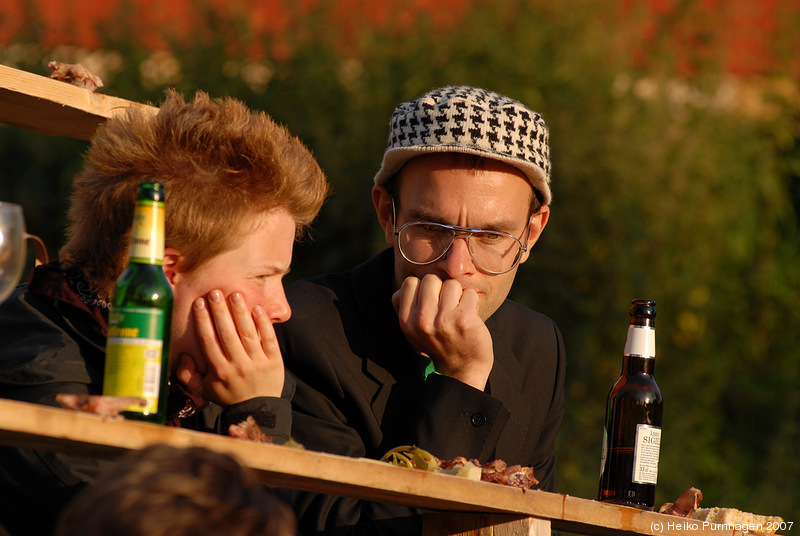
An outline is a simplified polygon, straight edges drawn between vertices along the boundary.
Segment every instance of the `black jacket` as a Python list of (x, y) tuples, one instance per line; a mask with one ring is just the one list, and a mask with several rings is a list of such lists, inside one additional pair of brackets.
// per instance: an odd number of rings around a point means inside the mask
[[(565, 354), (559, 328), (548, 318), (507, 299), (487, 323), (493, 338), (495, 361), (485, 393), (446, 376), (430, 375), (426, 381), (418, 365), (419, 357), (402, 334), (391, 300), (394, 258), (391, 249), (349, 272), (327, 275), (298, 282), (286, 289), (293, 316), (287, 323), (276, 326), (286, 366), (298, 381), (294, 396), (292, 436), (309, 449), (357, 457), (377, 458), (398, 445), (417, 445), (446, 460), (460, 455), (484, 463), (499, 458), (508, 463), (533, 467), (541, 489), (557, 491), (555, 440), (564, 412)], [(302, 534), (388, 533), (412, 534), (420, 531), (420, 513), (403, 507), (308, 494), (293, 494)]]
[[(58, 407), (56, 393), (100, 395), (102, 391), (105, 356), (106, 311), (103, 304), (80, 292), (80, 284), (53, 265), (36, 267), (29, 284), (20, 286), (10, 298), (0, 305), (0, 397)], [(44, 451), (0, 446), (0, 536), (50, 536), (59, 513), (68, 501), (108, 465), (107, 461)], [(182, 427), (224, 434), (228, 426), (252, 414), (260, 423), (273, 422), (276, 428), (263, 430), (277, 439), (288, 437), (291, 420), (288, 400), (261, 396), (223, 409), (213, 405), (179, 422)], [(178, 411), (187, 400), (178, 389), (173, 389), (167, 402)], [(293, 379), (287, 378), (285, 396), (294, 388)]]

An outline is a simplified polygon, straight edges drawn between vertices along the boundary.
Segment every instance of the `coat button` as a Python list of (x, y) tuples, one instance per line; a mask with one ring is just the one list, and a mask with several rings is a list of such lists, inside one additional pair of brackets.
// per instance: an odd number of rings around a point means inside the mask
[(486, 421), (486, 416), (481, 413), (475, 413), (471, 415), (470, 419), (473, 426), (478, 427), (484, 425)]

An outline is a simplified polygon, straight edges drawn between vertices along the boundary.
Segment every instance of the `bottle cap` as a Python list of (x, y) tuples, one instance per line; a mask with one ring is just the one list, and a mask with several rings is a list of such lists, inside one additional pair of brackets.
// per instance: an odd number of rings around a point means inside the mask
[(163, 184), (159, 182), (141, 181), (138, 185), (137, 197), (140, 199), (144, 198), (148, 200), (163, 203), (165, 200), (165, 189)]
[(644, 299), (633, 299), (630, 311), (630, 316), (647, 316), (656, 317), (656, 303), (654, 300)]

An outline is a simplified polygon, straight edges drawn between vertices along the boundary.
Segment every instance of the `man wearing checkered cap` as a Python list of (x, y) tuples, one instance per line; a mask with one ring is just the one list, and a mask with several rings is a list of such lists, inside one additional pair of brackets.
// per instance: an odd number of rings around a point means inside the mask
[[(303, 280), (286, 290), (294, 314), (289, 322), (276, 327), (287, 368), (298, 378), (293, 404), (293, 437), (311, 449), (358, 457), (379, 458), (394, 446), (415, 445), (444, 460), (461, 456), (484, 463), (496, 459), (533, 468), (538, 488), (557, 491), (555, 439), (564, 411), (565, 354), (560, 332), (551, 319), (506, 299), (520, 264), (525, 262), (549, 219), (551, 198), (548, 130), (541, 116), (513, 99), (483, 89), (462, 86), (440, 88), (397, 107), (390, 122), (389, 142), (371, 194), (389, 248), (351, 271)], [(337, 528), (358, 531), (368, 526), (380, 533), (412, 534), (420, 532), (420, 513), (404, 507), (330, 497), (302, 495), (293, 499), (304, 535)]]

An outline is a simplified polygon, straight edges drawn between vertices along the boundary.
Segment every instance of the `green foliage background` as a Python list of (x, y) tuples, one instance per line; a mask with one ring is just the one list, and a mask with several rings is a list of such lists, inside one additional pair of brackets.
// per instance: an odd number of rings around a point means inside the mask
[[(199, 88), (215, 96), (232, 95), (271, 115), (310, 145), (335, 188), (311, 235), (296, 248), (292, 278), (350, 267), (383, 248), (383, 240), (370, 203), (370, 184), (386, 141), (388, 119), (395, 105), (442, 84), (473, 84), (505, 93), (541, 112), (551, 127), (554, 202), (549, 227), (519, 274), (511, 297), (554, 318), (563, 330), (568, 353), (568, 408), (559, 442), (561, 492), (594, 499), (596, 493), (605, 398), (620, 369), (630, 299), (642, 296), (658, 300), (658, 353), (656, 374), (666, 402), (657, 504), (673, 500), (690, 485), (704, 490), (704, 506), (726, 506), (795, 520), (800, 500), (800, 236), (797, 229), (800, 204), (800, 102), (772, 89), (772, 82), (792, 73), (776, 72), (760, 81), (762, 111), (747, 114), (741, 102), (726, 105), (724, 89), (736, 84), (710, 59), (689, 79), (678, 76), (675, 57), (657, 43), (645, 65), (636, 65), (620, 43), (637, 19), (613, 20), (603, 2), (481, 1), (454, 27), (444, 31), (422, 16), (404, 31), (371, 31), (359, 20), (350, 21), (362, 32), (348, 36), (328, 22), (337, 2), (323, 2), (289, 31), (291, 56), (279, 60), (273, 44), (254, 35), (245, 18), (222, 17), (198, 8), (201, 24), (191, 40), (166, 37), (170, 51), (156, 55), (138, 42), (136, 29), (127, 25), (129, 5), (102, 31), (105, 43), (101, 51), (38, 46), (36, 24), (0, 49), (0, 63), (45, 75), (47, 60), (85, 61), (88, 55), (105, 65), (103, 93), (157, 104), (168, 86), (190, 95)], [(62, 239), (71, 178), (79, 167), (86, 142), (51, 137), (3, 125), (0, 129), (0, 199), (24, 204), (29, 231), (44, 237), (54, 256)], [(266, 48), (269, 60), (254, 61), (241, 52), (256, 43)], [(684, 8), (659, 30), (667, 34), (692, 12)]]

